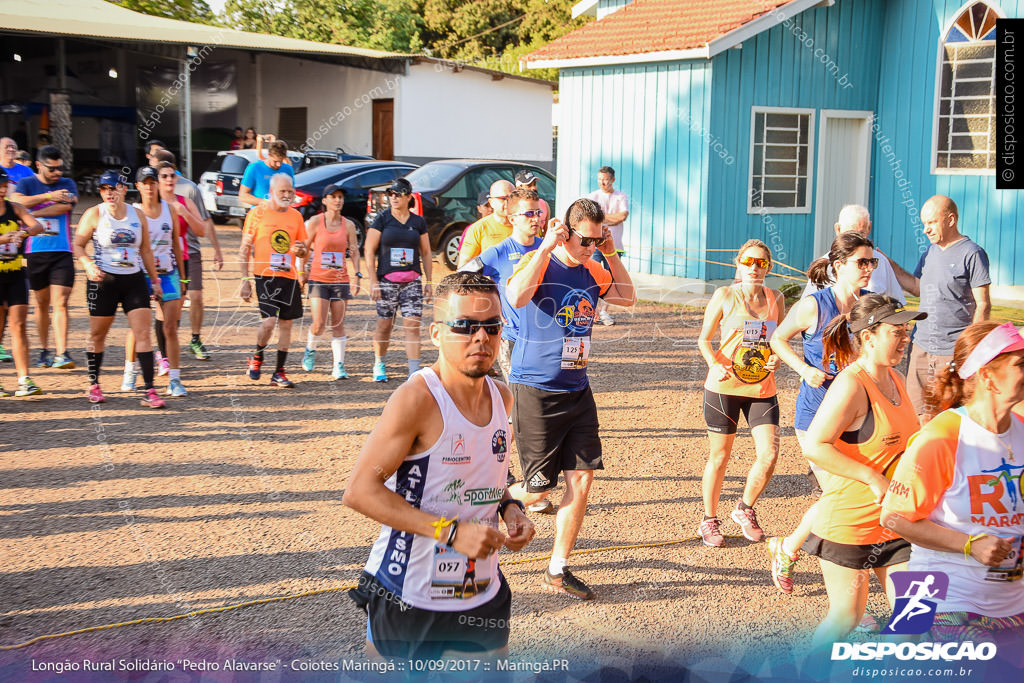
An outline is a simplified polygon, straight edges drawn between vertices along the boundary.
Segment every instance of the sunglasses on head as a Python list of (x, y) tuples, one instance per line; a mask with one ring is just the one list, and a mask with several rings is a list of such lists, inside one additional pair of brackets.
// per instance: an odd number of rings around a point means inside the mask
[(539, 209), (530, 210), (519, 212), (512, 215), (519, 215), (527, 217), (527, 218), (540, 217), (543, 215), (543, 210)]
[(879, 258), (859, 258), (852, 261), (861, 269), (871, 268), (873, 269), (877, 268), (879, 262)]
[(738, 258), (737, 262), (741, 265), (746, 266), (756, 266), (763, 269), (767, 269), (771, 264), (769, 259), (747, 256)]
[(570, 227), (569, 230), (578, 236), (580, 240), (581, 246), (586, 247), (596, 246), (605, 240), (603, 236), (597, 237), (586, 237), (574, 229)]
[(492, 336), (500, 334), (502, 327), (502, 322), (500, 317), (481, 321), (469, 319), (458, 319), (443, 321), (439, 321), (449, 327), (453, 333), (461, 335), (472, 335), (482, 328), (488, 335)]

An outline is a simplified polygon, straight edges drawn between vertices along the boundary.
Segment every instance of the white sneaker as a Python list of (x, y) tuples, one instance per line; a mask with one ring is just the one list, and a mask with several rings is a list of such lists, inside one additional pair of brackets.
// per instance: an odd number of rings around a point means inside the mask
[(121, 391), (126, 392), (134, 392), (138, 374), (133, 371), (124, 371), (121, 387)]
[(611, 315), (606, 311), (600, 311), (598, 320), (601, 324), (607, 326), (611, 326), (615, 324), (615, 322)]

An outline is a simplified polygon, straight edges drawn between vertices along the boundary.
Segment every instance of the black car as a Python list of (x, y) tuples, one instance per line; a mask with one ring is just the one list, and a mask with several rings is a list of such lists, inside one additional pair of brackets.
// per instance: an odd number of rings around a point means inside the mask
[[(198, 184), (202, 193), (206, 207), (211, 214), (220, 218), (244, 218), (248, 208), (239, 201), (237, 197), (243, 175), (249, 164), (258, 160), (257, 150), (234, 150), (220, 152), (207, 170), (201, 176)], [(362, 155), (349, 154), (340, 150), (331, 151), (310, 149), (304, 152), (289, 150), (287, 155), (295, 173), (342, 161), (373, 159)]]
[(323, 190), (332, 183), (339, 186), (345, 191), (345, 202), (341, 214), (354, 221), (361, 248), (364, 239), (368, 189), (384, 183), (390, 183), (393, 179), (404, 175), (418, 167), (414, 164), (404, 162), (371, 160), (367, 161), (349, 161), (324, 165), (297, 173), (294, 180), (296, 199), (293, 207), (299, 210), (306, 219), (321, 211)]
[[(433, 250), (440, 253), (445, 263), (451, 268), (456, 268), (460, 240), (465, 227), (479, 219), (476, 207), (479, 194), (489, 190), (491, 184), (503, 178), (514, 184), (515, 174), (522, 169), (532, 171), (537, 178), (539, 195), (553, 207), (555, 199), (555, 177), (546, 170), (533, 165), (518, 162), (487, 160), (453, 159), (429, 162), (404, 176), (412, 184), (416, 205), (413, 211), (423, 216), (427, 224)], [(367, 225), (371, 222), (381, 210), (387, 210), (386, 186), (371, 189), (366, 214)]]

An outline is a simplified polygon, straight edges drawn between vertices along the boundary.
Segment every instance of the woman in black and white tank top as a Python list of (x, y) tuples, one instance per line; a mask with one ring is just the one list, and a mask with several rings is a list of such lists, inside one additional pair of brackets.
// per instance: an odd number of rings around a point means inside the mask
[[(106, 338), (118, 306), (122, 306), (137, 341), (138, 354), (143, 367), (146, 393), (141, 405), (154, 408), (164, 407), (164, 403), (153, 388), (153, 356), (150, 329), (151, 319), (149, 287), (143, 274), (143, 267), (153, 280), (153, 296), (158, 299), (162, 296), (144, 218), (138, 210), (124, 203), (127, 181), (114, 171), (107, 171), (100, 177), (99, 188), (103, 203), (86, 210), (79, 223), (74, 240), (74, 254), (87, 275), (87, 300), (90, 316), (89, 344), (86, 351), (90, 385), (88, 396), (91, 403), (105, 402), (98, 380)], [(93, 248), (91, 256), (85, 249), (91, 243)]]

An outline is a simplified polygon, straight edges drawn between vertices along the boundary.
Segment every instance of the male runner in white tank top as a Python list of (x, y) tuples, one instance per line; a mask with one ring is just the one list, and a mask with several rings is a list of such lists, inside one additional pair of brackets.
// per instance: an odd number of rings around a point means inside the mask
[[(349, 594), (368, 612), (367, 655), (432, 660), (449, 656), (499, 658), (507, 656), (511, 594), (499, 570), (496, 553), (503, 546), (518, 552), (534, 536), (534, 527), (506, 488), (510, 434), (507, 418), (513, 398), (507, 386), (486, 376), (497, 355), (501, 329), (500, 304), (494, 282), (478, 273), (458, 272), (445, 277), (437, 291), (430, 338), (440, 351), (437, 364), (417, 372), (393, 394), (360, 453), (343, 498), (344, 504), (383, 524), (357, 588)], [(507, 535), (499, 531), (498, 516), (504, 521)]]

